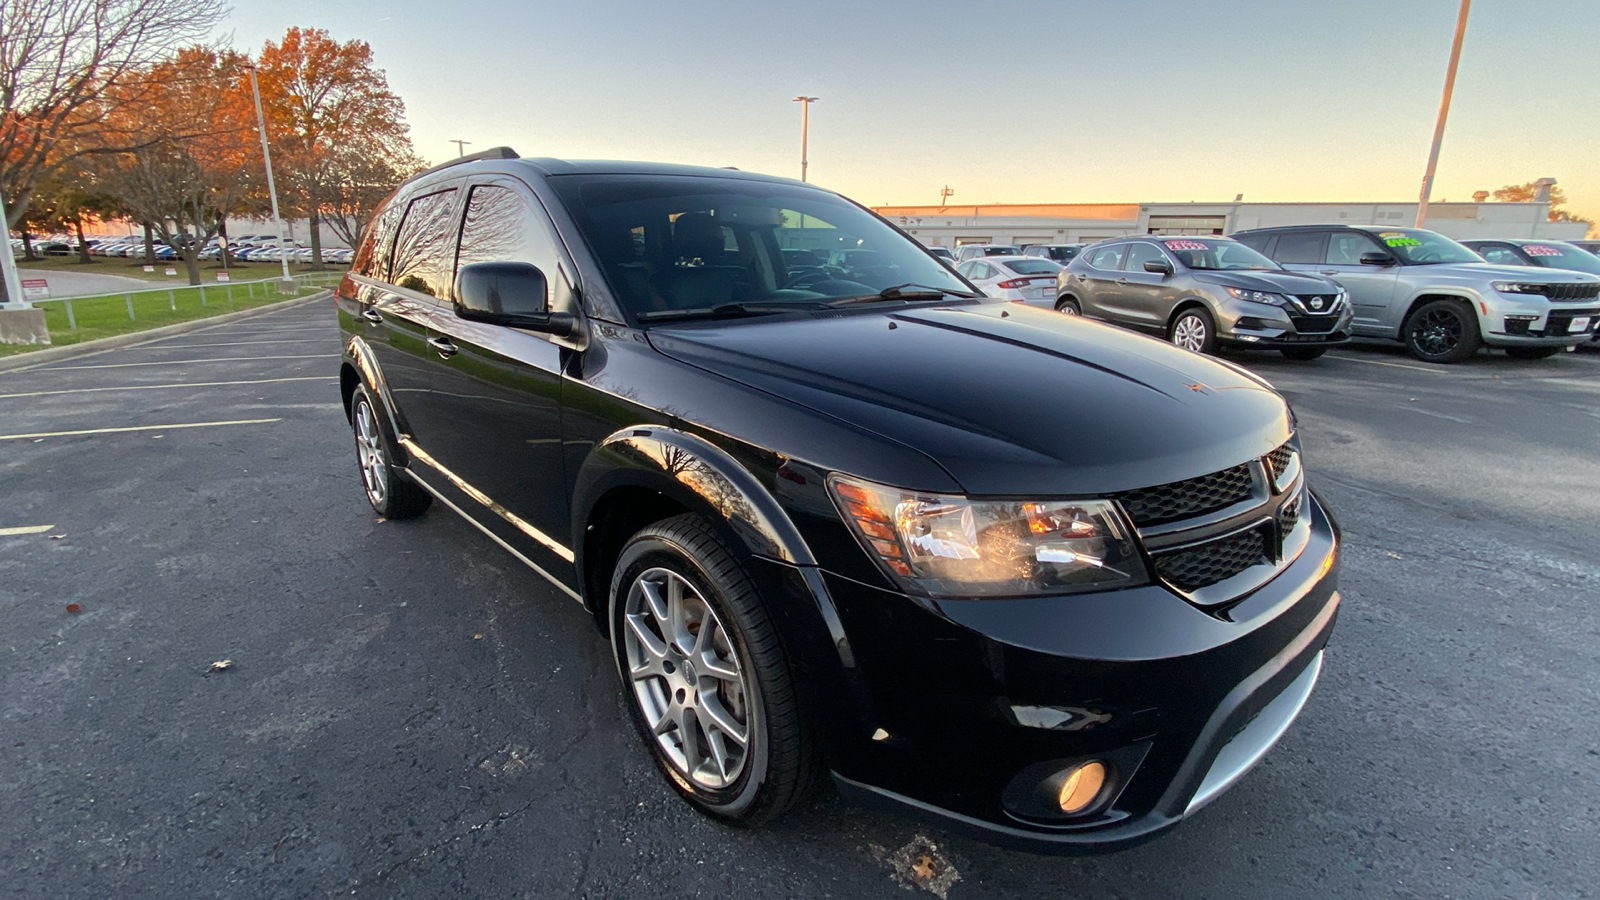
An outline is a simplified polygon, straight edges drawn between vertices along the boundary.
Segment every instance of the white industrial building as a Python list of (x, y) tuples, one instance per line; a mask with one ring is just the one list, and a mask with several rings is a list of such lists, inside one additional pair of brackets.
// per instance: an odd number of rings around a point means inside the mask
[[(1417, 203), (1254, 203), (1242, 202), (1212, 203), (1040, 204), (1002, 204), (954, 206), (880, 206), (874, 209), (927, 246), (955, 247), (966, 244), (1082, 243), (1128, 234), (1220, 235), (1257, 227), (1309, 224), (1412, 226), (1416, 219)], [(1425, 227), (1455, 239), (1506, 238), (1582, 239), (1589, 226), (1583, 222), (1548, 222), (1549, 204), (1544, 202), (1431, 202)]]

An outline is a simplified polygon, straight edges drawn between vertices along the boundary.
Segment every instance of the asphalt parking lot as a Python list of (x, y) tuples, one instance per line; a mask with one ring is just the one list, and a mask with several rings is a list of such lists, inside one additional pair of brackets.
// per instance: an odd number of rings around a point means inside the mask
[(378, 522), (362, 496), (335, 380), (338, 340), (331, 304), (321, 300), (117, 350), (0, 372), (0, 896), (28, 897), (891, 897), (916, 888), (918, 862), (954, 869), (947, 897), (1291, 897), (1546, 898), (1600, 896), (1600, 413), (1600, 352), (1527, 363), (1487, 354), (1455, 368), (1415, 363), (1396, 348), (1357, 347), (1302, 365), (1266, 355), (1234, 358), (1277, 383), (1298, 411), (1309, 470), (1344, 526), (1343, 608), (1317, 692), (1278, 748), (1233, 790), (1166, 837), (1114, 856), (1052, 859), (996, 849), (895, 814), (856, 808), (825, 795), (777, 828), (730, 830), (693, 813), (661, 782), (628, 722), (607, 652), (583, 611), (444, 508), (407, 522)]

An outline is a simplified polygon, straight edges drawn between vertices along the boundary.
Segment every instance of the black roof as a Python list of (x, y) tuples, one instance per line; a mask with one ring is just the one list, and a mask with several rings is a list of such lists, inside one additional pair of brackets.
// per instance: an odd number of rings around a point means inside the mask
[(699, 166), (654, 162), (606, 160), (566, 160), (550, 158), (523, 158), (511, 147), (496, 147), (448, 161), (423, 171), (407, 180), (408, 184), (459, 166), (473, 164), (475, 168), (505, 172), (511, 167), (532, 168), (541, 175), (550, 176), (581, 174), (620, 174), (709, 176), (785, 184), (802, 184), (793, 179), (742, 171), (732, 167)]
[(1345, 223), (1327, 223), (1321, 224), (1270, 226), (1237, 230), (1233, 234), (1272, 233), (1336, 230), (1389, 231), (1400, 229), (1415, 229), (1415, 225), (1353, 225)]

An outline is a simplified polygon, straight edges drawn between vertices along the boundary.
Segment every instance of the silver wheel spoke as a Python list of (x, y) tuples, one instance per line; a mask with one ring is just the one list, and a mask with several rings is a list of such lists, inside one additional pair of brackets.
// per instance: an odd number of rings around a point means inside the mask
[(699, 768), (703, 760), (699, 747), (699, 723), (695, 708), (687, 704), (679, 708), (678, 731), (686, 768), (691, 775)]
[(630, 673), (634, 679), (656, 676), (664, 676), (664, 671), (661, 664), (667, 653), (667, 647), (644, 623), (640, 614), (626, 616), (627, 624), (634, 637), (638, 640), (640, 647), (646, 657), (630, 668)]
[(692, 642), (685, 607), (684, 589), (685, 585), (684, 581), (675, 575), (669, 575), (667, 582), (668, 626), (671, 630), (664, 632), (670, 642), (681, 651)]
[(732, 716), (722, 704), (720, 698), (713, 694), (701, 695), (700, 710), (706, 719), (715, 729), (733, 740), (742, 748), (747, 744), (746, 731)]
[(653, 582), (641, 580), (639, 586), (644, 596), (646, 605), (662, 634), (670, 640), (671, 632), (668, 603), (661, 593), (659, 584)]
[(696, 670), (701, 674), (712, 677), (722, 681), (738, 684), (740, 680), (740, 674), (733, 665), (723, 660), (709, 649), (695, 657)]

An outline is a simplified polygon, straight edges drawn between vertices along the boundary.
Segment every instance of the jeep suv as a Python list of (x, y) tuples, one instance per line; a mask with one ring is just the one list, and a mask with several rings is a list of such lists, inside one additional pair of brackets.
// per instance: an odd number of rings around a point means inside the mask
[(1288, 271), (1244, 244), (1227, 238), (1134, 236), (1107, 240), (1090, 246), (1057, 275), (1056, 308), (1063, 313), (1091, 317), (1159, 335), (1190, 351), (1209, 354), (1222, 345), (1279, 350), (1286, 358), (1308, 362), (1350, 338), (1351, 311), (1343, 289), (1325, 277)]
[(1334, 279), (1348, 291), (1354, 310), (1354, 335), (1401, 340), (1417, 360), (1450, 364), (1468, 359), (1483, 345), (1502, 348), (1511, 356), (1528, 359), (1548, 357), (1588, 340), (1600, 315), (1600, 278), (1584, 273), (1491, 265), (1475, 252), (1437, 233), (1421, 229), (1372, 226), (1316, 225), (1246, 230), (1233, 236), (1293, 270), (1318, 273)]
[[(610, 646), (628, 713), (668, 785), (701, 810), (729, 821), (761, 822), (779, 815), (827, 775), (850, 797), (893, 802), (996, 839), (1042, 848), (1128, 845), (1178, 823), (1235, 782), (1288, 728), (1312, 690), (1337, 610), (1338, 530), (1308, 483), (1293, 414), (1267, 383), (1243, 371), (1110, 326), (986, 298), (910, 238), (862, 206), (806, 183), (714, 168), (520, 158), (504, 148), (437, 167), (405, 183), (379, 208), (335, 297), (344, 346), (339, 376), (367, 502), (386, 520), (418, 515), (436, 500), (588, 611)], [(830, 244), (875, 254), (791, 270), (788, 250)]]

